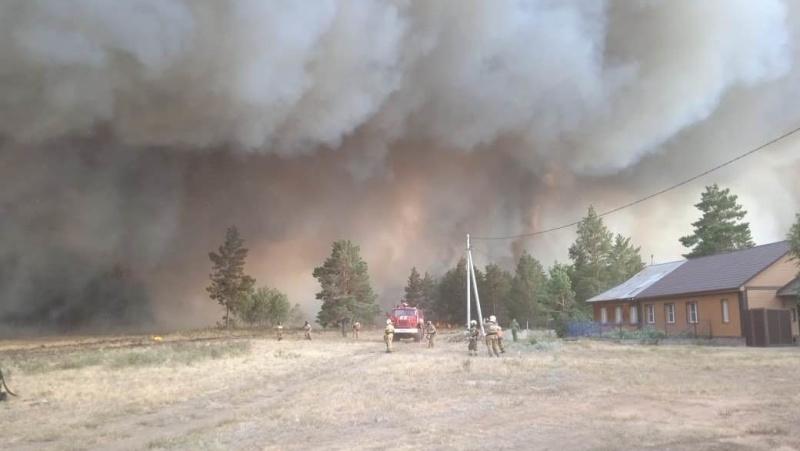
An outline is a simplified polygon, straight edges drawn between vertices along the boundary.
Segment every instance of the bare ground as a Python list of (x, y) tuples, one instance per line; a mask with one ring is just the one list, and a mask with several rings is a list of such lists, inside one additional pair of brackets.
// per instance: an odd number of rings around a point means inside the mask
[(800, 449), (800, 348), (735, 348), (696, 346), (643, 346), (591, 341), (511, 344), (503, 358), (467, 357), (465, 344), (440, 340), (432, 351), (417, 343), (397, 343), (395, 353), (385, 355), (379, 333), (367, 333), (358, 343), (325, 333), (308, 342), (294, 335), (279, 343), (270, 336), (242, 333), (232, 336), (204, 333), (165, 336), (161, 343), (142, 336), (49, 340), (0, 343), (0, 363), (11, 374), (7, 381), (20, 396), (0, 405), (4, 449), (384, 449), (388, 448), (465, 449)]

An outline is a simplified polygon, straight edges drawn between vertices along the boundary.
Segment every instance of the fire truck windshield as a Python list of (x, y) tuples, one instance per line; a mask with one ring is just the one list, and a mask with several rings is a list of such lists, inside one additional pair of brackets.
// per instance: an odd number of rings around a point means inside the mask
[(416, 316), (416, 310), (412, 309), (398, 309), (394, 310), (394, 316)]

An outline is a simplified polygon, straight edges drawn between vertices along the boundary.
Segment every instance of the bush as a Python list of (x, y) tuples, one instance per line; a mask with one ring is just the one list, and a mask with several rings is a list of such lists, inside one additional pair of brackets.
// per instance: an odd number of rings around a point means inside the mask
[(237, 314), (245, 323), (252, 324), (272, 325), (280, 322), (286, 322), (290, 311), (290, 304), (286, 295), (276, 289), (261, 287), (253, 293), (242, 298), (237, 307)]
[(657, 344), (662, 339), (666, 337), (666, 334), (662, 331), (650, 327), (642, 329), (630, 330), (622, 328), (602, 334), (604, 337), (617, 339), (620, 340), (637, 340), (644, 344)]

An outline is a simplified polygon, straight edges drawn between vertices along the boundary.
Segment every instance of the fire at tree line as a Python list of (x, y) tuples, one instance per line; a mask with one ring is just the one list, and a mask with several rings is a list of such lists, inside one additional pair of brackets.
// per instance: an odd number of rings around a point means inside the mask
[[(491, 262), (481, 271), (476, 268), (477, 283), (484, 316), (495, 316), (500, 324), (516, 323), (524, 326), (553, 328), (561, 337), (570, 321), (589, 321), (593, 318), (585, 300), (628, 279), (644, 267), (639, 248), (632, 244), (630, 238), (609, 231), (593, 207), (589, 207), (587, 214), (578, 224), (576, 241), (569, 248), (570, 264), (555, 262), (548, 270), (532, 255), (524, 251), (511, 272)], [(307, 319), (297, 303), (292, 307), (286, 295), (272, 287), (256, 287), (256, 280), (245, 272), (247, 250), (236, 226), (227, 229), (224, 244), (209, 254), (212, 264), (211, 283), (207, 290), (211, 298), (225, 309), (220, 327), (231, 327), (238, 323), (270, 327), (286, 323), (297, 327)], [(333, 242), (331, 254), (313, 273), (322, 288), (315, 296), (322, 304), (315, 321), (323, 327), (340, 327), (344, 335), (348, 324), (373, 324), (382, 316), (370, 283), (367, 263), (361, 258), (359, 246), (347, 239)], [(754, 246), (748, 223), (743, 221), (746, 211), (737, 202), (737, 196), (715, 184), (706, 187), (695, 207), (703, 214), (693, 223), (694, 233), (679, 239), (682, 245), (691, 250), (683, 256), (690, 258)], [(427, 319), (453, 325), (462, 325), (466, 316), (464, 301), (467, 274), (466, 259), (462, 258), (454, 267), (438, 277), (411, 268), (402, 302), (423, 310)], [(793, 255), (800, 263), (800, 212), (788, 233)]]

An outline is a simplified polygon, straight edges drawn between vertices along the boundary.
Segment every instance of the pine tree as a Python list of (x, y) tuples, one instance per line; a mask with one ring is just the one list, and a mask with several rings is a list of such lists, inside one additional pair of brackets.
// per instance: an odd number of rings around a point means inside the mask
[(556, 262), (549, 270), (549, 276), (547, 282), (547, 295), (548, 305), (552, 311), (562, 313), (571, 314), (576, 310), (577, 306), (575, 296), (570, 277), (570, 270), (569, 266)]
[(417, 305), (420, 308), (426, 313), (432, 309), (436, 301), (437, 291), (437, 282), (427, 271), (422, 280), (422, 297)]
[(513, 276), (495, 264), (486, 265), (483, 283), (479, 287), (483, 287), (481, 294), (481, 301), (484, 314), (497, 316), (501, 320), (509, 320), (506, 305), (511, 289)]
[(640, 256), (640, 248), (632, 245), (629, 238), (626, 238), (617, 233), (610, 251), (608, 261), (608, 287), (617, 285), (625, 281), (643, 269), (645, 265)]
[(586, 217), (578, 223), (577, 239), (569, 249), (569, 257), (573, 260), (572, 285), (576, 295), (576, 300), (580, 303), (608, 288), (610, 284), (608, 272), (609, 258), (612, 248), (612, 233), (608, 231), (602, 220), (597, 214), (594, 208), (590, 206)]
[(512, 281), (507, 306), (508, 315), (520, 321), (540, 321), (544, 319), (544, 302), (546, 298), (546, 276), (540, 262), (525, 251), (519, 259)]
[(796, 221), (791, 227), (787, 238), (790, 242), (791, 250), (792, 255), (795, 261), (800, 265), (800, 212), (796, 216)]
[(547, 284), (547, 291), (548, 303), (551, 312), (552, 326), (559, 337), (563, 337), (567, 335), (568, 325), (571, 320), (581, 317), (581, 310), (575, 299), (575, 293), (573, 290), (570, 275), (571, 268), (569, 266), (560, 264), (556, 262), (550, 269)]
[(418, 306), (423, 301), (424, 291), (423, 280), (415, 267), (412, 268), (405, 291), (404, 302), (408, 303), (411, 306)]
[(369, 278), (367, 263), (361, 259), (359, 247), (348, 240), (340, 240), (333, 243), (331, 256), (327, 258), (323, 265), (314, 269), (313, 275), (319, 282), (322, 290), (316, 294), (316, 298), (322, 301), (322, 306), (317, 316), (319, 324), (325, 327), (329, 325), (339, 325), (343, 328), (347, 321), (352, 319), (368, 324), (372, 323), (379, 310), (375, 303), (376, 297), (372, 289)]
[(706, 191), (702, 193), (700, 202), (694, 206), (703, 213), (700, 219), (692, 223), (695, 233), (678, 239), (684, 247), (691, 248), (691, 252), (683, 256), (689, 258), (702, 256), (751, 247), (754, 246), (748, 222), (741, 222), (747, 213), (737, 202), (737, 196), (730, 193), (729, 189), (720, 189), (716, 183), (706, 187)]
[(244, 242), (235, 226), (227, 228), (224, 244), (218, 248), (218, 252), (210, 252), (209, 257), (213, 265), (210, 276), (211, 284), (207, 289), (211, 299), (216, 301), (226, 309), (223, 318), (225, 327), (229, 327), (230, 315), (236, 312), (238, 306), (245, 298), (251, 294), (255, 283), (255, 279), (245, 274), (244, 270), (248, 249), (243, 246)]
[(438, 286), (436, 301), (433, 306), (433, 310), (437, 319), (455, 324), (461, 324), (466, 316), (466, 309), (465, 304), (467, 267), (465, 258), (461, 258), (455, 268), (448, 271), (443, 275)]

